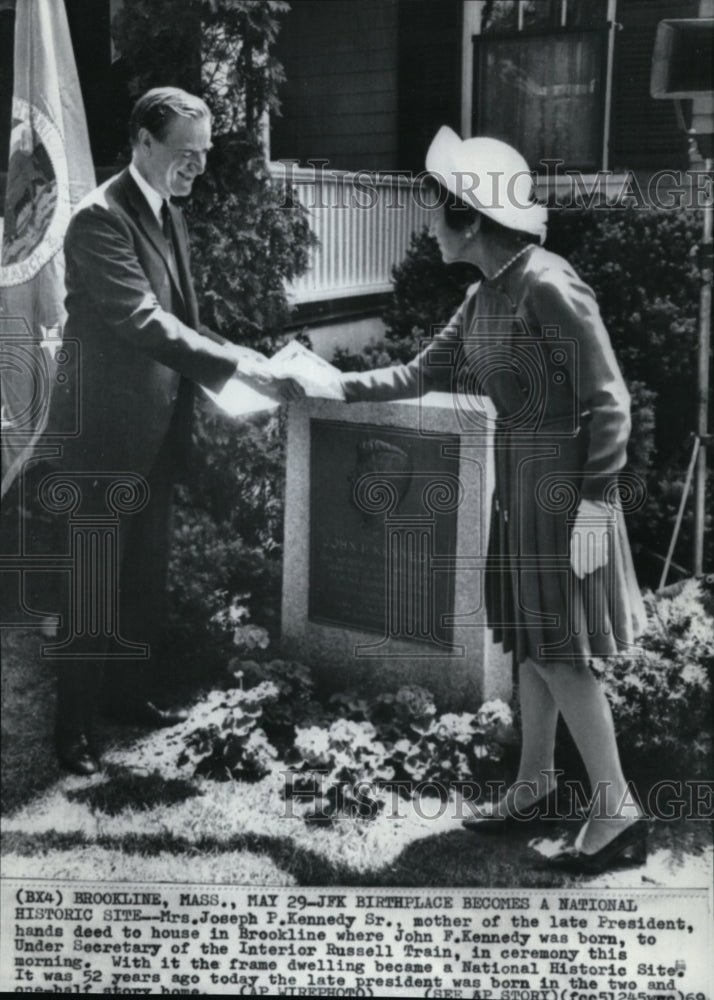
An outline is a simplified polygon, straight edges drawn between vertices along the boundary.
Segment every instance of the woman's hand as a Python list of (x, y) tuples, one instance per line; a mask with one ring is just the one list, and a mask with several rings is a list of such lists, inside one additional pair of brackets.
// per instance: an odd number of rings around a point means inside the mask
[(614, 526), (614, 510), (604, 501), (593, 501), (584, 499), (580, 502), (571, 536), (570, 561), (573, 572), (580, 580), (608, 563), (611, 542), (610, 533)]

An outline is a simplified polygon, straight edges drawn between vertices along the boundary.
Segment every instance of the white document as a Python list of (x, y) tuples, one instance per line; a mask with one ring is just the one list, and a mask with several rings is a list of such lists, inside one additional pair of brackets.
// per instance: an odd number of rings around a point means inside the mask
[[(340, 371), (335, 367), (298, 342), (292, 341), (269, 359), (258, 352), (246, 349), (246, 357), (253, 363), (256, 376), (263, 370), (268, 374), (280, 377), (291, 377), (301, 384), (308, 396), (336, 399), (344, 399)], [(205, 388), (204, 392), (223, 412), (232, 417), (241, 417), (277, 409), (280, 404), (270, 396), (260, 391), (255, 382), (249, 382), (237, 375), (229, 380), (219, 394)]]
[(297, 341), (291, 341), (273, 356), (267, 364), (272, 374), (285, 377), (293, 377), (302, 385), (308, 396), (345, 400), (344, 391), (342, 387), (340, 370)]

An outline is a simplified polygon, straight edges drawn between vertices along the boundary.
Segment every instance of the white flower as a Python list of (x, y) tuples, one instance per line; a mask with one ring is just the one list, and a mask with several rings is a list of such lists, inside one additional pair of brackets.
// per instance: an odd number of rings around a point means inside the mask
[(495, 699), (483, 703), (479, 709), (477, 715), (477, 721), (479, 726), (483, 727), (500, 726), (507, 727), (512, 725), (513, 719), (511, 710), (507, 704), (500, 699)]
[(704, 691), (708, 688), (708, 678), (705, 670), (698, 664), (689, 662), (683, 666), (681, 673), (682, 681), (687, 684), (699, 687)]
[(477, 718), (471, 713), (446, 713), (432, 721), (429, 734), (441, 740), (451, 740), (458, 743), (465, 744), (470, 743), (474, 736), (474, 724)]
[(330, 738), (327, 730), (315, 726), (302, 729), (298, 728), (295, 735), (294, 746), (302, 758), (309, 763), (328, 763), (330, 759)]
[(233, 643), (246, 649), (250, 650), (258, 648), (265, 649), (269, 646), (269, 633), (264, 629), (258, 625), (240, 625), (234, 629), (233, 639)]
[(346, 719), (337, 719), (331, 725), (329, 731), (330, 741), (334, 744), (342, 745), (355, 751), (361, 748), (368, 747), (372, 744), (376, 736), (375, 726), (368, 722), (358, 722)]
[(259, 728), (254, 728), (250, 734), (244, 746), (244, 753), (245, 757), (250, 758), (258, 762), (277, 758), (277, 750), (269, 741), (264, 731)]

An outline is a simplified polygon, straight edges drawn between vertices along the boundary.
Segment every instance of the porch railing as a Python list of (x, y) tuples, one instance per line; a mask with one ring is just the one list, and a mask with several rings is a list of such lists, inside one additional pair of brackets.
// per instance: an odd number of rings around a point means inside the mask
[(311, 253), (311, 264), (307, 272), (288, 287), (290, 297), (296, 304), (390, 291), (392, 267), (403, 259), (412, 233), (427, 224), (428, 211), (414, 195), (414, 188), (410, 179), (397, 175), (382, 175), (366, 172), (352, 173), (314, 168), (299, 168), (293, 164), (280, 161), (270, 165), (273, 175), (293, 187), (297, 200), (308, 210), (311, 226), (320, 243)]

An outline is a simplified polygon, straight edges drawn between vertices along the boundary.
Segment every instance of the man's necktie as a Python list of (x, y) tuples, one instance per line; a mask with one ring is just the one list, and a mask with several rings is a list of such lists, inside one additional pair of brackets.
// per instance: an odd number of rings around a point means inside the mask
[(175, 300), (173, 311), (181, 320), (186, 320), (185, 312), (186, 304), (189, 300), (191, 295), (189, 279), (185, 277), (185, 269), (177, 252), (178, 243), (168, 201), (164, 199), (161, 209), (161, 227), (168, 246), (168, 258), (169, 271), (180, 294), (180, 298)]
[(167, 200), (163, 200), (161, 208), (161, 218), (163, 234), (168, 244), (172, 255), (175, 255), (172, 226), (168, 202)]
[(177, 259), (172, 220), (171, 219), (168, 201), (164, 200), (161, 207), (161, 214), (162, 230), (168, 246), (169, 254), (169, 265), (173, 276), (180, 287), (180, 281), (177, 263)]

